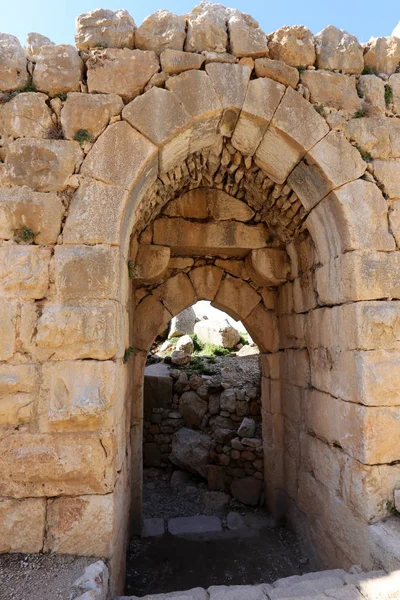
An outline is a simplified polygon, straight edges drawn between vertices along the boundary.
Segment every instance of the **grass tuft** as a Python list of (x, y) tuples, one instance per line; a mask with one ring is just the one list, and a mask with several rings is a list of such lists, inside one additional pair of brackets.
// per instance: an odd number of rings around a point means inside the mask
[(33, 230), (28, 227), (24, 225), (19, 228), (16, 228), (12, 230), (14, 235), (14, 241), (19, 244), (21, 243), (26, 244), (33, 242), (35, 237), (38, 233), (33, 232)]
[(366, 151), (365, 151), (359, 146), (357, 146), (357, 150), (359, 151), (362, 158), (365, 162), (370, 163), (373, 161), (373, 158), (370, 152)]
[(91, 142), (92, 140), (92, 136), (88, 130), (84, 129), (79, 129), (81, 130), (76, 131), (74, 135), (74, 140), (82, 144), (86, 142)]
[(393, 92), (392, 88), (389, 84), (385, 84), (384, 89), (384, 95), (386, 107), (389, 107), (393, 100)]

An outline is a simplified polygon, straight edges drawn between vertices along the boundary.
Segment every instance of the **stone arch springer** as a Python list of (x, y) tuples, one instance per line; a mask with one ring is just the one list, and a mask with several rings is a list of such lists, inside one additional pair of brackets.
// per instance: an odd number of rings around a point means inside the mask
[[(55, 172), (40, 180), (30, 162), (43, 141), (26, 136), (12, 142), (6, 152), (2, 175), (4, 189), (27, 193), (63, 224), (60, 238), (47, 223), (34, 245), (4, 244), (3, 292), (5, 312), (18, 329), (5, 344), (3, 372), (35, 383), (27, 390), (17, 388), (21, 403), (4, 417), (6, 426), (19, 425), (23, 431), (7, 430), (1, 441), (10, 466), (5, 466), (2, 495), (10, 505), (23, 498), (48, 518), (45, 550), (88, 552), (88, 547), (76, 545), (76, 530), (62, 536), (56, 526), (69, 505), (85, 506), (80, 526), (98, 510), (103, 517), (104, 529), (95, 531), (100, 542), (89, 550), (112, 558), (124, 545), (129, 493), (139, 486), (140, 467), (132, 474), (130, 460), (139, 465), (141, 454), (136, 433), (141, 423), (140, 385), (146, 349), (138, 327), (148, 321), (136, 317), (151, 302), (151, 326), (174, 315), (168, 281), (178, 278), (193, 285), (194, 270), (219, 270), (227, 292), (196, 294), (189, 301), (204, 297), (240, 317), (257, 336), (259, 323), (273, 340), (263, 343), (264, 437), (272, 441), (264, 456), (270, 472), (269, 506), (273, 511), (282, 506), (295, 526), (318, 547), (325, 565), (343, 566), (355, 561), (369, 567), (373, 561), (374, 523), (385, 516), (383, 505), (400, 481), (397, 464), (400, 452), (395, 423), (398, 417), (398, 382), (390, 373), (398, 365), (399, 281), (399, 257), (394, 206), (388, 211), (389, 184), (381, 173), (388, 165), (378, 157), (372, 171), (354, 144), (362, 135), (351, 120), (345, 128), (335, 126), (328, 114), (304, 97), (307, 81), (295, 86), (258, 74), (251, 63), (209, 63), (199, 69), (190, 69), (167, 79), (164, 88), (153, 87), (127, 102), (84, 153), (76, 141), (52, 140), (45, 143), (57, 159)], [(288, 254), (291, 272), (280, 281), (263, 281), (264, 270), (246, 279), (208, 262), (188, 270), (168, 267), (181, 250), (170, 253), (161, 283), (151, 283), (150, 292), (141, 298), (133, 293), (128, 266), (146, 246), (157, 252), (161, 220), (184, 219), (202, 232), (213, 223), (218, 225), (220, 260), (234, 260), (224, 239), (230, 219), (165, 216), (164, 208), (200, 188), (226, 194), (225, 203), (239, 201), (251, 209), (255, 222), (235, 221), (233, 247), (248, 234), (247, 269), (255, 269), (256, 254), (268, 255), (269, 250)], [(258, 296), (255, 306), (245, 316), (232, 305), (234, 286)], [(379, 477), (382, 485), (360, 505), (355, 496), (373, 478)], [(38, 470), (29, 448), (38, 448), (56, 483)], [(139, 349), (131, 364), (123, 362), (124, 352), (132, 345)], [(307, 514), (313, 504), (318, 518), (308, 534)], [(337, 525), (341, 518), (350, 526), (355, 542)], [(318, 538), (324, 528), (328, 532), (329, 550)], [(24, 467), (18, 458), (23, 448), (28, 460)], [(17, 169), (21, 155), (27, 157), (24, 170)], [(34, 397), (31, 408), (25, 408), (26, 395)], [(54, 457), (65, 457), (65, 470)], [(26, 269), (35, 274), (26, 282)], [(328, 477), (328, 462), (335, 466)], [(264, 238), (255, 248), (255, 238)]]

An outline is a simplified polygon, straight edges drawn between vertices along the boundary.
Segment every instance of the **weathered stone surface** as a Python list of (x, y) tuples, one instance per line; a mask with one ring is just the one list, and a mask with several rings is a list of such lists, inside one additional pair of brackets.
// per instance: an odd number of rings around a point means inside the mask
[(254, 434), (256, 425), (254, 420), (250, 418), (245, 417), (242, 422), (238, 430), (238, 435), (242, 438), (246, 437), (247, 438), (251, 438)]
[(153, 291), (153, 292), (165, 305), (171, 314), (174, 316), (182, 312), (186, 308), (197, 301), (196, 295), (190, 280), (184, 273), (180, 273), (168, 279), (168, 280)]
[(226, 52), (228, 43), (228, 39), (226, 23), (228, 18), (228, 10), (220, 5), (207, 2), (201, 4), (194, 8), (188, 16), (187, 27), (187, 35), (186, 39), (185, 50), (197, 52), (208, 51), (222, 53)]
[(264, 77), (272, 79), (284, 85), (288, 85), (295, 89), (299, 81), (299, 71), (295, 68), (291, 67), (281, 60), (274, 60), (267, 58), (260, 58), (255, 61), (255, 70), (257, 77)]
[(400, 159), (388, 159), (386, 160), (374, 160), (374, 173), (376, 178), (382, 185), (385, 193), (392, 198), (400, 198)]
[[(190, 334), (194, 334), (194, 328), (196, 320), (196, 315), (194, 310), (191, 306), (174, 317), (171, 321), (168, 337), (169, 338)], [(193, 285), (193, 279), (192, 282)]]
[(392, 232), (396, 240), (397, 245), (399, 245), (400, 237), (400, 200), (395, 200), (397, 201), (392, 201), (392, 209), (389, 215), (389, 219)]
[(195, 69), (200, 69), (205, 60), (205, 57), (199, 54), (185, 52), (177, 50), (168, 49), (163, 51), (160, 57), (161, 67), (163, 71), (170, 75), (175, 75), (188, 70)]
[(33, 499), (17, 500), (2, 498), (0, 501), (0, 553), (14, 552), (35, 553), (42, 551), (44, 538), (46, 502), (44, 499)]
[(163, 214), (173, 217), (182, 217), (190, 219), (211, 219), (216, 221), (233, 220), (245, 222), (251, 220), (254, 215), (254, 211), (245, 203), (231, 196), (222, 190), (206, 188), (197, 188), (185, 193), (178, 198), (169, 202), (163, 210)]
[(246, 267), (252, 280), (258, 285), (262, 286), (266, 285), (271, 286), (275, 286), (279, 285), (287, 280), (290, 270), (290, 263), (289, 258), (286, 252), (282, 250), (274, 248), (265, 248), (253, 250), (246, 256)]
[(381, 192), (375, 184), (361, 180), (356, 180), (338, 188), (321, 201), (311, 212), (307, 220), (308, 228), (312, 235), (316, 246), (320, 263), (326, 263), (331, 258), (352, 250), (371, 249), (390, 251), (395, 250), (395, 244), (393, 236), (389, 233), (388, 224), (388, 205)]
[[(123, 118), (160, 148), (159, 159), (161, 172), (168, 171), (186, 158), (189, 152), (189, 146), (191, 133), (190, 122), (190, 116), (174, 94), (164, 89), (153, 87), (143, 95), (135, 99), (123, 109)], [(149, 112), (158, 114), (158, 119), (148, 119)]]
[(115, 494), (103, 495), (91, 495), (69, 498), (58, 498), (49, 501), (47, 512), (47, 530), (45, 550), (58, 553), (75, 554), (90, 556), (108, 556), (111, 548), (114, 519)]
[(356, 119), (350, 119), (346, 124), (344, 128), (344, 132), (351, 140), (355, 141), (362, 150), (370, 153), (373, 158), (378, 158), (383, 159), (391, 157), (396, 158), (400, 158), (400, 124), (397, 119), (383, 118), (373, 118), (363, 117)]
[(165, 86), (176, 95), (178, 99), (183, 105), (188, 113), (193, 118), (202, 118), (205, 114), (210, 118), (213, 114), (218, 115), (221, 110), (221, 103), (215, 91), (211, 80), (205, 71), (193, 70), (181, 74), (168, 80)]
[(60, 140), (41, 140), (33, 139), (18, 139), (10, 144), (5, 161), (5, 182), (14, 185), (26, 185), (38, 191), (57, 191), (64, 190), (68, 184), (68, 178), (72, 175), (82, 159), (82, 150), (77, 142)]
[(177, 366), (185, 365), (189, 364), (191, 361), (191, 356), (185, 352), (183, 351), (178, 350), (174, 350), (171, 355), (171, 363), (174, 365), (179, 365)]
[(159, 71), (159, 62), (155, 53), (151, 51), (131, 50), (127, 48), (121, 49), (108, 49), (98, 52), (89, 58), (86, 64), (87, 68), (88, 88), (90, 93), (115, 93), (122, 97), (124, 101), (129, 101), (143, 92), (144, 88), (154, 74)]
[[(104, 435), (100, 439), (98, 435), (92, 434), (36, 434), (18, 432), (0, 439), (0, 464), (2, 475), (0, 483), (0, 495), (16, 498), (88, 494), (98, 494), (110, 492), (112, 488), (111, 465), (113, 453), (111, 439)], [(107, 456), (104, 449), (107, 448)]]
[(141, 244), (139, 246), (135, 261), (134, 270), (134, 279), (139, 282), (146, 281), (146, 283), (154, 282), (161, 278), (167, 270), (170, 257), (170, 249), (167, 247), (148, 244)]
[(34, 246), (28, 246), (8, 245), (0, 248), (0, 295), (4, 297), (32, 298), (39, 299), (45, 296), (48, 288), (49, 274), (50, 252), (50, 248)]
[(77, 33), (75, 36), (75, 42), (79, 51), (86, 51), (94, 47), (115, 48), (128, 48), (132, 49), (134, 45), (136, 24), (133, 19), (125, 9), (121, 9), (114, 11), (106, 9), (96, 9), (90, 12), (81, 14), (76, 18), (76, 25)]
[(196, 293), (197, 299), (212, 300), (214, 299), (222, 279), (223, 271), (220, 269), (211, 265), (206, 265), (208, 266), (199, 267), (191, 271), (189, 275)]
[(16, 365), (2, 364), (0, 367), (0, 426), (19, 426), (30, 422), (34, 406), (38, 393), (38, 371), (34, 365), (27, 364), (21, 365)]
[(17, 95), (8, 102), (0, 106), (0, 134), (3, 139), (20, 137), (43, 138), (47, 137), (49, 131), (53, 126), (50, 109), (46, 104), (47, 97), (45, 94), (29, 92), (31, 93), (21, 93)]
[(245, 326), (252, 338), (259, 347), (261, 351), (274, 352), (278, 349), (279, 341), (279, 337), (277, 321), (274, 312), (265, 309), (262, 303), (259, 303), (251, 312), (244, 321)]
[(303, 26), (284, 26), (273, 33), (270, 37), (269, 43), (270, 57), (274, 59), (281, 60), (289, 65), (296, 67), (306, 67), (314, 64), (316, 56), (315, 52), (313, 35), (310, 30)]
[(184, 336), (180, 337), (176, 345), (176, 349), (190, 355), (193, 353), (194, 349), (194, 344), (190, 336), (188, 335), (182, 335)]
[(248, 86), (251, 73), (251, 68), (247, 66), (239, 64), (210, 63), (206, 65), (206, 71), (211, 80), (218, 97), (224, 109), (224, 113), (221, 121), (218, 128), (223, 136), (231, 137), (244, 102)]
[(118, 252), (117, 248), (104, 245), (94, 246), (57, 246), (55, 250), (53, 266), (56, 294), (65, 300), (72, 299), (94, 299), (113, 298), (118, 299), (118, 285), (119, 271)]
[(116, 185), (129, 190), (134, 182), (142, 176), (146, 168), (150, 170), (146, 174), (146, 180), (151, 180), (152, 176), (156, 177), (156, 161), (157, 149), (151, 142), (125, 122), (120, 122), (110, 125), (93, 146), (82, 165), (81, 173), (110, 184)]
[(22, 88), (27, 84), (29, 76), (27, 69), (27, 63), (24, 51), (17, 37), (4, 33), (0, 33), (0, 91), (10, 91)]
[(374, 72), (390, 74), (395, 73), (396, 70), (400, 61), (400, 38), (392, 36), (388, 36), (386, 37), (372, 38), (368, 44), (366, 53), (364, 55), (364, 59), (365, 65), (371, 68)]
[(396, 114), (400, 114), (400, 73), (396, 73), (391, 75), (388, 83), (392, 89), (393, 99), (392, 97), (393, 105), (393, 109)]
[(158, 10), (145, 19), (136, 32), (135, 39), (136, 48), (143, 50), (151, 50), (158, 53), (162, 52), (167, 49), (182, 51), (186, 35), (186, 19), (184, 15), (179, 16), (166, 10)]
[(286, 92), (256, 153), (255, 162), (268, 173), (272, 179), (278, 183), (282, 183), (286, 180), (287, 176), (303, 155), (328, 133), (329, 129), (327, 123), (301, 95), (289, 87)]
[(232, 348), (238, 344), (240, 340), (240, 334), (226, 319), (223, 321), (208, 319), (203, 321), (199, 321), (194, 327), (194, 331), (201, 341), (213, 344), (227, 348)]
[(301, 74), (301, 81), (303, 85), (307, 86), (310, 92), (310, 101), (313, 103), (331, 107), (336, 109), (343, 110), (354, 113), (361, 109), (361, 100), (358, 96), (356, 88), (356, 80), (340, 73), (332, 73), (322, 70), (317, 70), (313, 71), (307, 70)]
[(344, 73), (355, 74), (360, 74), (364, 69), (363, 50), (356, 37), (332, 25), (328, 25), (320, 33), (315, 36), (315, 41), (318, 66), (319, 69), (327, 69), (333, 71), (340, 71)]
[(261, 493), (262, 485), (262, 481), (251, 477), (244, 477), (246, 478), (238, 479), (234, 480), (231, 485), (231, 492), (234, 498), (235, 498), (244, 504), (252, 506), (257, 506), (259, 503)]
[(16, 335), (16, 323), (18, 306), (16, 301), (6, 300), (3, 297), (2, 302), (2, 310), (0, 314), (0, 360), (7, 360), (12, 357), (15, 351)]
[[(169, 519), (168, 524), (168, 530), (171, 535), (205, 535), (209, 534), (222, 533), (222, 528), (221, 521), (217, 516), (197, 515), (196, 516), (184, 517), (180, 517)], [(184, 597), (192, 599), (192, 594)]]
[(178, 218), (159, 218), (154, 223), (154, 237), (153, 241), (157, 244), (169, 246), (177, 253), (187, 255), (193, 253), (197, 254), (201, 251), (206, 251), (210, 254), (214, 252), (232, 256), (245, 254), (245, 249), (250, 248), (265, 247), (267, 234), (264, 225), (253, 226), (238, 222), (231, 221), (204, 223), (194, 222)]
[(114, 357), (116, 352), (116, 341), (118, 312), (116, 303), (111, 301), (98, 301), (81, 306), (71, 304), (67, 306), (49, 304), (44, 306), (40, 317), (37, 322), (34, 340), (42, 356), (56, 360), (93, 358), (100, 360), (106, 360)]
[(23, 187), (12, 186), (14, 187), (0, 188), (0, 238), (7, 240), (13, 238), (16, 230), (24, 226), (28, 227), (34, 234), (34, 239), (37, 244), (48, 244), (55, 243), (60, 232), (62, 215), (64, 211), (61, 200), (55, 193), (38, 193)]
[(267, 78), (261, 78), (249, 82), (246, 96), (242, 110), (236, 127), (232, 137), (232, 144), (242, 153), (250, 156), (254, 154), (258, 147), (277, 108), (282, 98), (285, 91), (284, 86)]
[(81, 80), (83, 71), (83, 63), (76, 49), (70, 45), (47, 45), (42, 47), (36, 59), (36, 64), (33, 75), (33, 82), (38, 91), (44, 92), (54, 97), (56, 94), (79, 90), (79, 84)]
[(227, 275), (221, 283), (214, 301), (213, 300), (212, 305), (226, 312), (235, 319), (240, 320), (244, 320), (261, 300), (261, 296), (247, 283), (239, 279)]
[(361, 75), (357, 86), (358, 92), (362, 97), (363, 107), (369, 117), (378, 116), (376, 117), (385, 116), (386, 111), (385, 90), (385, 84), (382, 79), (374, 75)]
[(246, 598), (246, 600), (265, 600), (267, 591), (271, 588), (268, 584), (263, 584), (259, 585), (250, 585), (216, 586), (212, 586), (207, 589), (210, 595), (210, 600), (236, 600), (239, 598)]
[(233, 55), (239, 57), (248, 56), (256, 58), (264, 56), (268, 56), (268, 40), (266, 35), (260, 28), (255, 20), (248, 15), (240, 13), (232, 16), (228, 22), (228, 27), (230, 46), (231, 51)]
[(194, 473), (195, 474), (207, 478), (207, 473), (206, 467), (207, 465), (209, 452), (212, 446), (212, 441), (210, 436), (186, 428), (182, 428), (172, 436), (172, 452), (170, 456), (171, 462), (179, 467)]
[(91, 593), (91, 592), (97, 595), (97, 597), (105, 597), (107, 593), (109, 581), (109, 571), (105, 563), (101, 560), (92, 563), (84, 569), (83, 575), (74, 581), (72, 588), (73, 590), (72, 594), (82, 594), (86, 595), (85, 592)]
[(146, 351), (150, 348), (156, 337), (167, 324), (171, 320), (172, 316), (159, 300), (155, 296), (150, 294), (143, 299), (136, 308), (133, 323), (133, 334), (132, 332), (133, 342), (135, 347)]
[(207, 403), (203, 400), (193, 391), (188, 391), (183, 393), (179, 400), (179, 411), (183, 416), (186, 427), (198, 427), (201, 425), (203, 418), (207, 412)]
[(50, 45), (54, 46), (55, 44), (47, 37), (39, 33), (33, 32), (27, 33), (26, 42), (27, 42), (25, 50), (28, 57), (34, 62), (36, 62), (38, 56), (43, 46)]
[(74, 139), (79, 131), (86, 131), (90, 137), (90, 141), (95, 141), (108, 124), (111, 118), (121, 112), (124, 106), (121, 98), (115, 94), (85, 94), (73, 92), (69, 94), (67, 100), (64, 104), (61, 113), (61, 122), (66, 139)]
[(310, 210), (332, 190), (346, 183), (357, 179), (363, 175), (367, 166), (357, 149), (350, 145), (342, 133), (332, 131), (313, 147), (306, 155), (303, 161), (293, 170), (288, 179), (289, 184), (298, 196), (306, 210)]

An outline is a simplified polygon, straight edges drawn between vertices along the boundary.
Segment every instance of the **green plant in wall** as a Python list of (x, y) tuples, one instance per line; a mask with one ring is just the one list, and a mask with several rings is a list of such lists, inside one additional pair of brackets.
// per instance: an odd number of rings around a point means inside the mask
[(359, 151), (361, 156), (364, 161), (369, 163), (373, 161), (373, 158), (370, 152), (366, 151), (365, 151), (359, 146), (357, 146), (357, 150)]
[(366, 109), (360, 109), (353, 114), (353, 118), (359, 118), (364, 117), (366, 113), (365, 110)]
[(16, 243), (21, 244), (28, 244), (33, 242), (35, 237), (38, 233), (33, 232), (33, 230), (28, 227), (24, 225), (18, 228), (12, 229), (14, 236), (13, 238)]
[(393, 99), (393, 92), (392, 88), (389, 84), (385, 84), (384, 89), (384, 91), (385, 103), (387, 107), (392, 103)]
[(80, 129), (74, 133), (74, 140), (82, 144), (86, 142), (91, 142), (92, 140), (92, 136), (88, 130), (86, 129)]
[(128, 274), (130, 279), (136, 279), (138, 276), (138, 266), (141, 266), (137, 264), (135, 264), (133, 260), (128, 260)]
[(129, 360), (132, 357), (136, 354), (136, 350), (134, 346), (130, 346), (125, 350), (124, 355), (123, 362), (126, 364)]
[(391, 515), (396, 517), (400, 517), (400, 513), (395, 507), (392, 501), (388, 500), (386, 503), (386, 508), (387, 510)]

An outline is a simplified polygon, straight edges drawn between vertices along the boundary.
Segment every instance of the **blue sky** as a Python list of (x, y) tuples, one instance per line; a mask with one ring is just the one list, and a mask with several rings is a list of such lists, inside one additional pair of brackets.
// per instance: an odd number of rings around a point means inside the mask
[[(328, 0), (230, 0), (226, 1), (221, 3), (249, 13), (260, 22), (261, 26), (267, 34), (283, 25), (303, 24), (316, 33), (328, 24), (332, 24), (357, 36), (360, 42), (365, 42), (372, 36), (390, 35), (400, 18), (400, 4), (394, 0)], [(113, 9), (126, 8), (139, 25), (145, 17), (160, 8), (164, 8), (179, 14), (183, 14), (190, 11), (196, 3), (186, 0), (147, 0), (140, 2), (131, 0), (96, 0), (0, 0), (1, 14), (1, 32), (15, 34), (24, 44), (27, 32), (34, 31), (46, 35), (57, 43), (73, 43), (75, 17), (79, 14), (100, 7)]]

